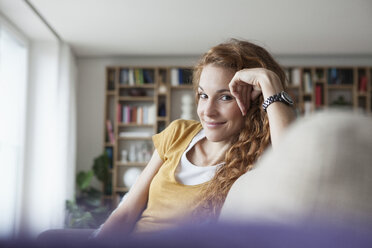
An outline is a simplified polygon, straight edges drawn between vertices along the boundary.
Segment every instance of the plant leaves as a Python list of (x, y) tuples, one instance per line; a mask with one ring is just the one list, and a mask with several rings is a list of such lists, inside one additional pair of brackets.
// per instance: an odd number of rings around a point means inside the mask
[(78, 173), (77, 177), (77, 181), (76, 181), (79, 188), (79, 189), (83, 191), (84, 190), (88, 188), (90, 184), (94, 174), (93, 175), (93, 171), (88, 171), (86, 172), (82, 171)]
[(109, 174), (109, 168), (108, 170), (109, 164), (109, 158), (106, 152), (105, 153), (99, 156), (94, 159), (93, 170), (95, 175), (98, 179), (99, 180), (104, 183), (107, 182)]

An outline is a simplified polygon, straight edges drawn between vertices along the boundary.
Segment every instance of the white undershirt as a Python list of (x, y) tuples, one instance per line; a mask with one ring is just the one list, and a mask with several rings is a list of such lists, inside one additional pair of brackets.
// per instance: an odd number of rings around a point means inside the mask
[(186, 155), (189, 150), (199, 141), (204, 138), (205, 138), (205, 134), (203, 128), (192, 140), (189, 145), (185, 151), (182, 155), (180, 162), (177, 167), (175, 173), (175, 179), (180, 183), (187, 185), (195, 185), (203, 183), (208, 181), (212, 179), (216, 171), (223, 163), (211, 166), (198, 166), (193, 164), (188, 160)]

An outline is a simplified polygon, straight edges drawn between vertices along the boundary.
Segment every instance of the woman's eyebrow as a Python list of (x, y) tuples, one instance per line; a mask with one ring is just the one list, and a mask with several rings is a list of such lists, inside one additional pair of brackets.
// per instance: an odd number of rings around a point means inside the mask
[[(219, 89), (221, 90), (217, 90), (216, 93), (229, 92), (230, 94), (230, 90), (228, 89)], [(197, 87), (199, 88), (203, 91), (205, 90), (200, 86)]]

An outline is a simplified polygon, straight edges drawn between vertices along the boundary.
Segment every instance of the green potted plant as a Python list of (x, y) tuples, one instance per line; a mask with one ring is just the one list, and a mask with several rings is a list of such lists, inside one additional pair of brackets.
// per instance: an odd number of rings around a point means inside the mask
[(109, 207), (102, 204), (102, 192), (99, 190), (91, 186), (91, 182), (94, 176), (103, 183), (105, 193), (109, 194), (110, 189), (109, 184), (110, 184), (109, 167), (109, 158), (106, 152), (95, 158), (92, 169), (88, 171), (80, 171), (76, 177), (76, 183), (78, 190), (77, 194), (74, 200), (66, 200), (66, 217), (65, 226), (68, 228), (97, 228), (107, 217), (109, 213)]

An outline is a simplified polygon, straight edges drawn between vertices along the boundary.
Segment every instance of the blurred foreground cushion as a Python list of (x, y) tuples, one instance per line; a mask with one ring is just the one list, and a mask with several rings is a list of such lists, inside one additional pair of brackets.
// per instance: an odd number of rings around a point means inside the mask
[(227, 197), (220, 216), (220, 221), (252, 221), (274, 223), (290, 223), (305, 222), (309, 220), (321, 220), (333, 225), (353, 225), (357, 226), (363, 223), (372, 224), (372, 118), (364, 115), (350, 112), (325, 111), (297, 120), (289, 129), (284, 136), (279, 146), (274, 150), (268, 150), (257, 164), (256, 168), (242, 176), (234, 183)]

